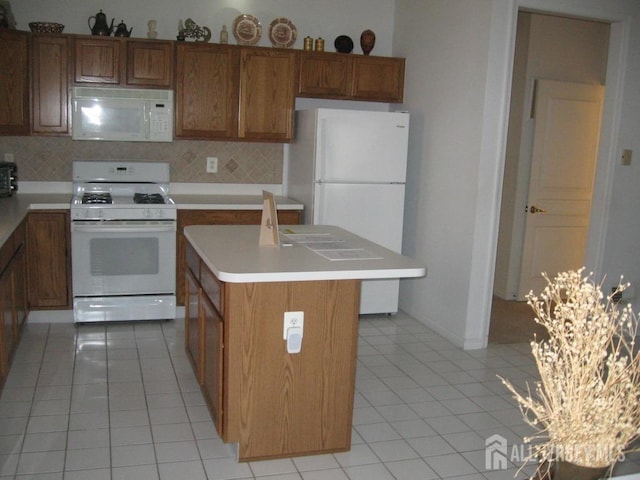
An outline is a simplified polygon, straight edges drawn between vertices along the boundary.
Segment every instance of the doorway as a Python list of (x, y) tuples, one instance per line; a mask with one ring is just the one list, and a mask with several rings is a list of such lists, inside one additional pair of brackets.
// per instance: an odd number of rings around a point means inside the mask
[[(605, 83), (610, 31), (609, 23), (532, 12), (520, 11), (518, 17), (514, 62), (512, 76), (512, 89), (502, 197), (502, 203), (495, 271), (494, 298), (489, 331), (489, 343), (498, 338), (510, 338), (515, 341), (528, 341), (536, 327), (521, 294), (520, 284), (525, 237), (526, 215), (530, 181), (531, 161), (534, 143), (534, 119), (531, 114), (535, 99), (535, 79), (543, 79), (600, 86)], [(515, 335), (503, 335), (504, 328), (522, 333)]]

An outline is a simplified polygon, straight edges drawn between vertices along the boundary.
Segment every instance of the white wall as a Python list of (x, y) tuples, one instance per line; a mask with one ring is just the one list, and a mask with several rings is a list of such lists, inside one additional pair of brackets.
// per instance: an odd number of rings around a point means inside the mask
[(466, 348), (477, 348), (486, 344), (488, 328), (507, 124), (516, 15), (519, 7), (613, 21), (607, 80), (603, 131), (587, 258), (587, 267), (599, 274), (618, 275), (622, 270), (634, 284), (640, 284), (640, 256), (638, 246), (640, 219), (638, 213), (640, 172), (637, 160), (631, 167), (620, 167), (617, 156), (624, 147), (638, 150), (640, 121), (640, 3), (633, 0), (396, 0), (395, 55), (408, 57), (405, 104), (413, 114), (407, 192), (407, 207), (404, 249), (406, 253), (426, 263), (428, 268), (428, 278), (402, 281), (400, 307)]
[(396, 0), (395, 55), (407, 57), (405, 104), (411, 115), (410, 146), (408, 166), (407, 201), (405, 219), (404, 253), (425, 262), (429, 271), (426, 278), (402, 282), (401, 307), (460, 345), (465, 343), (467, 308), (469, 297), (478, 190), (486, 187), (478, 184), (491, 20), (491, 0), (452, 1), (448, 0)]
[(232, 22), (239, 14), (252, 14), (261, 21), (263, 32), (259, 46), (271, 46), (268, 36), (269, 25), (275, 18), (286, 17), (297, 27), (297, 41), (293, 48), (301, 48), (304, 36), (324, 37), (326, 51), (334, 51), (333, 40), (340, 34), (349, 35), (355, 42), (354, 52), (361, 53), (359, 38), (362, 30), (371, 29), (376, 33), (376, 46), (371, 54), (387, 56), (391, 54), (394, 2), (386, 0), (350, 0), (346, 2), (338, 0), (179, 0), (111, 0), (107, 3), (103, 0), (12, 0), (11, 5), (19, 29), (28, 30), (28, 23), (32, 21), (53, 21), (65, 24), (65, 33), (90, 34), (87, 19), (102, 9), (110, 21), (114, 17), (116, 26), (122, 19), (129, 27), (133, 27), (132, 37), (146, 37), (148, 19), (157, 19), (158, 38), (176, 39), (179, 19), (192, 18), (198, 25), (210, 27), (213, 41), (218, 42), (220, 29), (226, 24), (229, 31), (229, 43), (236, 43), (231, 31)]

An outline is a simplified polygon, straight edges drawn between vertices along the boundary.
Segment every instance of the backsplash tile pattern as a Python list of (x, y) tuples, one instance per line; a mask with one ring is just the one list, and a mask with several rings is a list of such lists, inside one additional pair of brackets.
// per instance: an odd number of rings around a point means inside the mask
[[(181, 140), (169, 143), (120, 142), (74, 141), (66, 137), (0, 137), (0, 161), (3, 157), (2, 153), (13, 153), (18, 167), (20, 181), (71, 181), (72, 169), (72, 160), (133, 160), (169, 162), (171, 167), (171, 181), (183, 183), (221, 183), (276, 184), (282, 183), (283, 144), (228, 142), (192, 141)], [(218, 173), (212, 174), (206, 173), (205, 165), (207, 156), (218, 157)]]

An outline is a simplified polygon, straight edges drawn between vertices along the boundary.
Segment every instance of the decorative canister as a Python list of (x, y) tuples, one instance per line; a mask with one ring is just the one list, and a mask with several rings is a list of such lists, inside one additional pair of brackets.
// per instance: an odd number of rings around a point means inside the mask
[(311, 51), (313, 48), (313, 38), (309, 36), (308, 36), (304, 38), (304, 42), (303, 49), (306, 51)]
[(319, 52), (323, 52), (324, 50), (324, 39), (321, 37), (320, 37), (315, 40), (315, 50)]

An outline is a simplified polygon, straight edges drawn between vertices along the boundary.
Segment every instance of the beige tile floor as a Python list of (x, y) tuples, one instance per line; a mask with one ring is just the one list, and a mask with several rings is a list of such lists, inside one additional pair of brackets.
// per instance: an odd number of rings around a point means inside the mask
[[(401, 313), (395, 316), (361, 318), (352, 448), (350, 452), (237, 464), (230, 449), (217, 436), (183, 348), (184, 336), (182, 321), (105, 325), (27, 324), (0, 399), (0, 479), (63, 480), (123, 480), (127, 479), (198, 480), (264, 479), (275, 480), (428, 480), (434, 479), (497, 480), (513, 478), (518, 467), (509, 460), (505, 469), (487, 469), (485, 463), (485, 440), (496, 433), (505, 438), (513, 448), (529, 432), (511, 398), (496, 377), (497, 372), (521, 384), (535, 375), (527, 344), (491, 345), (485, 350), (463, 351), (412, 318)], [(616, 469), (619, 474), (640, 471), (640, 458), (629, 458)]]

